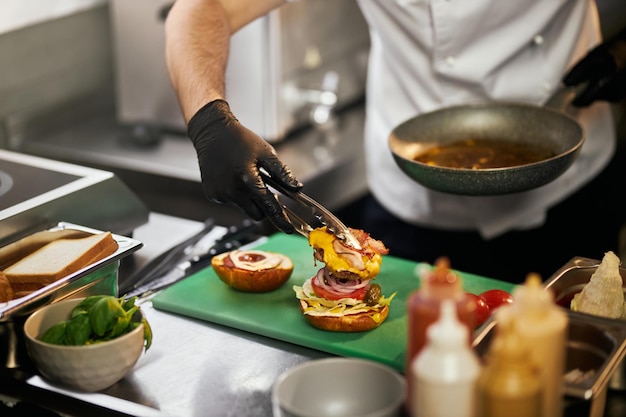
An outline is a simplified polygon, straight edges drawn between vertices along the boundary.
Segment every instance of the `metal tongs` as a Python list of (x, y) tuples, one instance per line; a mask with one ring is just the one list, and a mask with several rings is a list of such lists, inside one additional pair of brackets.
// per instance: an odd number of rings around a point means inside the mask
[[(267, 185), (279, 192), (284, 196), (299, 204), (299, 205), (312, 211), (316, 218), (332, 233), (346, 244), (357, 250), (362, 249), (361, 245), (356, 237), (351, 233), (350, 229), (341, 222), (338, 218), (322, 205), (307, 195), (299, 191), (295, 192), (284, 187), (264, 172), (261, 172), (263, 178)], [(307, 237), (314, 228), (292, 209), (280, 201), (279, 197), (275, 195), (296, 231), (303, 236)]]

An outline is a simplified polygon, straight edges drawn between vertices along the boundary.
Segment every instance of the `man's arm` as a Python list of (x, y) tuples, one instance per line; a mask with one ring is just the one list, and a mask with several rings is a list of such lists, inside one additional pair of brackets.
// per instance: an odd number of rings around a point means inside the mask
[(166, 61), (171, 80), (178, 97), (186, 124), (202, 106), (214, 100), (225, 98), (224, 76), (228, 58), (229, 44), (231, 35), (244, 26), (282, 4), (285, 0), (177, 0), (168, 15), (165, 26), (166, 40)]
[(292, 190), (297, 190), (302, 187), (268, 142), (238, 122), (225, 99), (225, 75), (231, 35), (244, 26), (282, 4), (286, 0), (177, 0), (168, 15), (166, 22), (166, 61), (172, 84), (177, 94), (187, 128), (187, 134), (191, 140), (197, 153), (203, 188), (210, 201), (237, 205), (253, 219), (260, 220), (268, 218), (277, 228), (292, 234), (294, 229), (278, 201), (266, 186), (261, 175), (261, 168), (275, 181)]

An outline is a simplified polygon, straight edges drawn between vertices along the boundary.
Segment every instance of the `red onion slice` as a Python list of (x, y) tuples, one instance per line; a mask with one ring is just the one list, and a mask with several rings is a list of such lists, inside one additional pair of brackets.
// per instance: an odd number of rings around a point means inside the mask
[(369, 279), (364, 280), (358, 279), (354, 280), (338, 279), (328, 272), (327, 268), (321, 268), (317, 273), (314, 279), (317, 286), (321, 287), (325, 290), (339, 296), (348, 295), (369, 285), (370, 281)]

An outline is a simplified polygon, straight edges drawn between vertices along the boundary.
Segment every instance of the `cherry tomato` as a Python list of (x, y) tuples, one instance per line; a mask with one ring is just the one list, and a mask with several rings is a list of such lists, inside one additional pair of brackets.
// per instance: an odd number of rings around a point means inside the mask
[(479, 296), (489, 307), (492, 312), (501, 306), (505, 304), (509, 304), (513, 303), (513, 298), (511, 294), (503, 290), (495, 289), (494, 289), (483, 292)]
[(475, 328), (481, 325), (491, 316), (491, 311), (489, 307), (486, 302), (477, 295), (471, 293), (467, 293), (467, 296), (474, 299), (476, 305), (475, 320)]
[(316, 279), (312, 279), (311, 284), (314, 291), (318, 297), (324, 298), (332, 300), (338, 300), (344, 298), (352, 298), (362, 300), (366, 294), (369, 288), (365, 287), (358, 289), (351, 293), (347, 294), (340, 294), (333, 292), (327, 290), (320, 286), (316, 284)]

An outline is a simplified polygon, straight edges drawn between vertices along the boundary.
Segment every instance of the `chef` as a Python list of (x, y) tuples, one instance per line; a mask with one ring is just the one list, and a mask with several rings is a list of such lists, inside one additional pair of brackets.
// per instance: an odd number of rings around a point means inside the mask
[[(392, 255), (433, 263), (437, 256), (448, 255), (454, 268), (520, 283), (531, 270), (547, 276), (574, 255), (599, 256), (603, 253), (581, 253), (590, 246), (571, 244), (571, 223), (568, 236), (564, 217), (550, 218), (550, 210), (569, 210), (573, 196), (606, 168), (615, 151), (614, 125), (607, 100), (619, 100), (624, 92), (625, 35), (602, 43), (596, 4), (589, 0), (523, 0), (508, 2), (496, 0), (357, 0), (370, 27), (371, 45), (367, 86), (365, 140), (368, 185), (372, 195), (361, 203), (362, 223), (348, 226), (362, 228), (388, 246)], [(582, 107), (578, 121), (583, 125), (587, 138), (578, 159), (568, 171), (552, 183), (533, 190), (502, 196), (461, 196), (432, 191), (409, 179), (396, 165), (386, 143), (392, 128), (411, 117), (447, 106), (503, 100), (542, 105), (560, 86), (564, 76), (568, 85), (588, 84), (573, 104)], [(177, 0), (166, 21), (166, 61), (188, 128), (188, 134), (196, 149), (206, 195), (212, 201), (236, 204), (254, 220), (269, 218), (275, 226), (289, 233), (294, 230), (258, 173), (261, 167), (288, 188), (296, 190), (302, 186), (268, 143), (237, 121), (226, 100), (224, 77), (231, 35), (253, 20), (284, 4), (282, 0)], [(609, 246), (600, 251), (617, 249)]]

